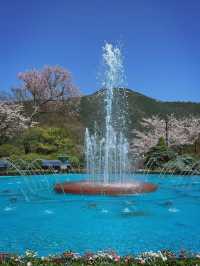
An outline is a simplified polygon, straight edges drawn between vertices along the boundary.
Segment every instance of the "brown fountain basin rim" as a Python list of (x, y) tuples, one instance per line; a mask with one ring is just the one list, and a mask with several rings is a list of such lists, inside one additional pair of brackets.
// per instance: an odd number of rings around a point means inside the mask
[(157, 186), (151, 183), (134, 182), (122, 183), (114, 183), (108, 184), (98, 183), (94, 183), (87, 181), (81, 181), (77, 182), (69, 182), (59, 183), (55, 185), (54, 190), (58, 193), (74, 194), (97, 195), (118, 195), (127, 194), (125, 195), (131, 194), (146, 193), (155, 191), (157, 188)]

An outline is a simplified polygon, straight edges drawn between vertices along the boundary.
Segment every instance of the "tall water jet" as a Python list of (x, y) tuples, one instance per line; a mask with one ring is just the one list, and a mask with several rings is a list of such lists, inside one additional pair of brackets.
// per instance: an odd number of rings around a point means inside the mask
[(123, 87), (124, 75), (123, 63), (121, 51), (117, 46), (115, 47), (107, 42), (103, 48), (103, 54), (104, 78), (102, 83), (103, 89), (101, 92), (104, 99), (101, 112), (102, 112), (103, 125), (99, 125), (94, 122), (94, 128), (90, 130), (86, 127), (85, 136), (85, 153), (87, 173), (89, 177), (87, 181), (58, 183), (54, 186), (55, 191), (59, 193), (82, 194), (102, 194), (111, 195), (130, 194), (156, 191), (156, 187), (152, 184), (133, 181), (130, 182), (126, 177), (129, 170), (129, 160), (128, 156), (129, 150), (129, 145), (125, 135), (125, 129), (127, 129), (125, 115), (125, 99), (122, 87)]
[[(128, 142), (124, 135), (124, 130), (126, 127), (125, 118), (121, 109), (121, 104), (115, 105), (115, 111), (114, 108), (114, 101), (116, 104), (116, 98), (120, 97), (118, 88), (123, 87), (124, 77), (124, 71), (121, 51), (119, 47), (115, 47), (107, 42), (103, 48), (103, 56), (104, 78), (102, 84), (104, 89), (105, 101), (104, 105), (105, 111), (105, 120), (104, 127), (100, 131), (100, 137), (94, 129), (94, 133), (90, 135), (89, 130), (86, 128), (85, 139), (85, 152), (87, 164), (87, 171), (93, 181), (100, 182), (107, 184), (115, 182), (122, 183), (125, 181), (125, 176), (129, 169), (129, 164), (128, 153), (129, 147)], [(124, 100), (121, 96), (121, 100)]]

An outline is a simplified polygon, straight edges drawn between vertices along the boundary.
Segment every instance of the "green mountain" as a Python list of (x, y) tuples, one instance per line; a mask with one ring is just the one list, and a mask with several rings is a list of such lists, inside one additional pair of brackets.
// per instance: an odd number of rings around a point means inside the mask
[[(55, 109), (52, 107), (39, 114), (37, 118), (41, 125), (48, 127), (63, 127), (69, 130), (78, 143), (81, 144), (83, 141), (84, 132), (86, 127), (93, 129), (96, 121), (98, 127), (103, 127), (105, 123), (105, 111), (103, 107), (105, 104), (105, 90), (100, 90), (90, 95), (83, 96), (79, 99), (68, 100), (66, 103), (59, 108)], [(191, 115), (200, 116), (200, 103), (188, 102), (170, 102), (160, 101), (146, 96), (140, 93), (127, 89), (115, 89), (115, 94), (117, 94), (116, 100), (113, 104), (114, 114), (118, 122), (118, 126), (121, 127), (122, 121), (119, 119), (120, 115), (116, 109), (121, 106), (124, 111), (124, 115), (126, 118), (126, 124), (129, 137), (133, 129), (140, 129), (140, 122), (143, 117), (149, 117), (153, 115), (159, 115), (162, 117), (172, 113), (179, 118)]]
[[(124, 104), (126, 111), (127, 119), (128, 123), (127, 124), (129, 131), (135, 128), (140, 128), (140, 122), (143, 117), (149, 117), (153, 115), (159, 115), (163, 117), (169, 114), (174, 113), (175, 116), (179, 117), (183, 117), (191, 115), (200, 116), (200, 103), (186, 102), (169, 102), (159, 101), (155, 99), (146, 96), (137, 92), (127, 89), (120, 89), (115, 92), (120, 97), (115, 105), (119, 104)], [(96, 120), (100, 125), (103, 121), (102, 104), (105, 104), (103, 100), (104, 98), (104, 91), (102, 90), (91, 95), (82, 97), (80, 103), (80, 120), (83, 126), (91, 128)]]

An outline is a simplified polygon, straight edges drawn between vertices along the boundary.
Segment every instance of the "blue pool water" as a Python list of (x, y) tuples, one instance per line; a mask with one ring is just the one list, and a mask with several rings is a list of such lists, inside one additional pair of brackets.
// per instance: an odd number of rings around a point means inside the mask
[(122, 255), (152, 250), (170, 249), (177, 252), (181, 249), (185, 249), (195, 252), (200, 250), (200, 176), (179, 176), (137, 175), (136, 179), (145, 180), (158, 184), (159, 188), (156, 192), (148, 194), (139, 195), (110, 197), (106, 196), (94, 196), (56, 195), (52, 189), (55, 182), (65, 180), (80, 180), (86, 177), (84, 174), (70, 174), (66, 175), (32, 176), (26, 177), (0, 177), (0, 251), (23, 253), (27, 249), (37, 250), (40, 255), (59, 253), (65, 250), (71, 250), (82, 253), (87, 251), (110, 250), (114, 250)]

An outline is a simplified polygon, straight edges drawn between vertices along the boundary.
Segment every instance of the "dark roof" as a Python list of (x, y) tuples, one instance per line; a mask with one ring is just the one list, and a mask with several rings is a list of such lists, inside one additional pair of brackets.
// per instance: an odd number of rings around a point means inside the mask
[(56, 167), (54, 166), (60, 167), (62, 164), (63, 163), (59, 160), (42, 160), (42, 166), (49, 166)]
[(0, 168), (7, 168), (9, 165), (10, 164), (6, 161), (2, 160), (0, 160)]

